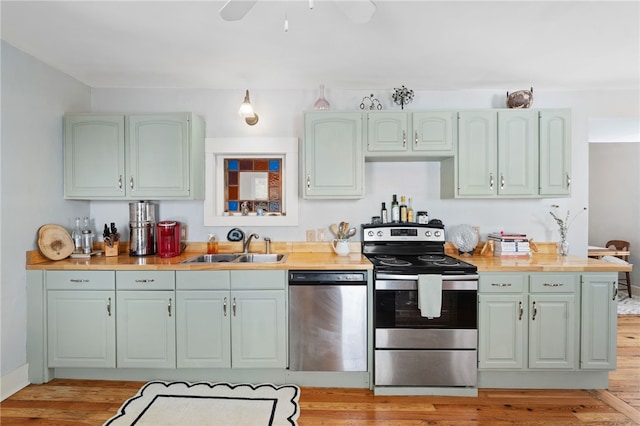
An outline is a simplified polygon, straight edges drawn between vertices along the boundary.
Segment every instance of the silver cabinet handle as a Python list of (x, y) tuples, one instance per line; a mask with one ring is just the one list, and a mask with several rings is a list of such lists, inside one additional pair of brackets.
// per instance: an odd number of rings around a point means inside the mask
[(75, 283), (87, 283), (91, 281), (87, 279), (86, 279), (70, 279), (70, 282)]
[(544, 283), (543, 286), (546, 287), (560, 287), (564, 285), (561, 283)]
[(168, 316), (171, 317), (172, 315), (172, 298), (169, 298), (168, 305)]
[(416, 129), (414, 137), (414, 143), (416, 147), (418, 144), (418, 132)]
[(498, 287), (509, 287), (513, 284), (509, 283), (491, 283), (491, 286)]
[(132, 175), (130, 178), (129, 184), (131, 189), (133, 190), (134, 188), (134, 180)]
[(123, 187), (122, 176), (123, 175), (119, 175), (118, 183), (118, 187), (121, 191)]
[(310, 189), (310, 176), (308, 173), (306, 180), (307, 189)]
[(523, 305), (522, 301), (519, 301), (519, 321), (521, 321), (523, 317)]
[(567, 190), (571, 185), (572, 181), (571, 178), (567, 172), (566, 176), (567, 182)]
[(109, 318), (111, 315), (111, 299), (109, 296), (107, 306), (107, 311)]
[(236, 310), (237, 302), (236, 304), (236, 299), (234, 296), (232, 306), (233, 317), (234, 316), (235, 318), (236, 314)]
[(612, 300), (616, 300), (618, 292), (618, 287), (617, 289), (616, 282), (614, 281), (612, 282), (613, 290), (613, 296)]
[(536, 303), (534, 300), (533, 305), (533, 313), (532, 320), (535, 320), (537, 314), (537, 310)]
[(403, 130), (403, 148), (407, 147), (406, 146), (407, 139), (406, 134), (406, 130)]
[(227, 297), (224, 297), (223, 304), (223, 314), (226, 318), (227, 314)]
[(494, 183), (494, 179), (492, 173), (490, 173), (490, 182), (489, 180), (490, 185), (490, 189), (493, 190)]
[(504, 189), (505, 184), (505, 180), (503, 175), (501, 172), (500, 179), (500, 189)]
[(156, 280), (152, 279), (136, 279), (135, 282), (138, 283), (152, 283)]

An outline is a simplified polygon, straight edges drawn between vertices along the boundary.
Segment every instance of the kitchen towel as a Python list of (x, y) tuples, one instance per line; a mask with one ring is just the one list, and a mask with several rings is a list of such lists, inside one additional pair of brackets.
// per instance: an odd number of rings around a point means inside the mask
[(418, 307), (421, 312), (421, 317), (434, 318), (439, 318), (441, 315), (442, 291), (442, 276), (438, 274), (418, 274)]

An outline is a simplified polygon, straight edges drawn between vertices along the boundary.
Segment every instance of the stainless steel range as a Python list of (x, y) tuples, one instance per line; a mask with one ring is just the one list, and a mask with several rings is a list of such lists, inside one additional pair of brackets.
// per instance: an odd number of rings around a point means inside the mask
[(400, 387), (475, 388), (477, 384), (477, 300), (478, 274), (475, 266), (446, 255), (444, 250), (445, 236), (444, 225), (437, 219), (427, 224), (405, 223), (398, 224), (362, 225), (362, 253), (374, 264), (374, 321), (375, 325), (374, 382), (375, 387)]

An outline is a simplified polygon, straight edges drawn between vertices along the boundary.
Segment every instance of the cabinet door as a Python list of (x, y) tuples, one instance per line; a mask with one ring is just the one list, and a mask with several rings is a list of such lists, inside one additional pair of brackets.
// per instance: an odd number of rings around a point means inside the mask
[(333, 113), (319, 112), (305, 114), (305, 140), (303, 146), (303, 169), (302, 182), (304, 198), (334, 199), (343, 198), (347, 199), (360, 198), (364, 197), (364, 158), (362, 134), (362, 113)]
[(457, 113), (449, 111), (437, 112), (438, 111), (430, 112), (413, 113), (412, 118), (412, 124), (413, 132), (411, 136), (413, 147), (413, 151), (431, 153), (436, 152), (441, 155), (454, 155), (454, 144)]
[(458, 195), (465, 196), (484, 196), (496, 194), (497, 164), (497, 116), (495, 111), (461, 111), (458, 116)]
[(581, 328), (580, 369), (596, 369), (615, 370), (616, 366), (617, 322), (617, 278), (615, 274), (586, 274), (582, 276)]
[(577, 341), (576, 295), (572, 294), (529, 294), (529, 368), (550, 369), (575, 369), (575, 360)]
[(125, 121), (123, 115), (73, 114), (65, 115), (64, 164), (64, 198), (117, 198), (125, 196), (124, 182), (125, 172)]
[(526, 303), (522, 294), (480, 294), (479, 299), (479, 322), (478, 326), (479, 336), (478, 350), (479, 368), (510, 369), (520, 369), (525, 367), (525, 341), (527, 322)]
[(524, 110), (506, 110), (498, 112), (498, 194), (513, 196), (532, 196), (538, 194), (538, 119), (536, 111)]
[(408, 140), (412, 137), (409, 133), (409, 122), (407, 113), (399, 112), (369, 112), (367, 115), (367, 152), (406, 152), (408, 149)]
[(175, 299), (173, 291), (117, 291), (117, 367), (158, 368), (175, 368), (176, 364), (175, 345), (175, 328), (174, 303)]
[(176, 321), (177, 361), (177, 368), (231, 368), (230, 325), (230, 291), (177, 291)]
[(570, 195), (571, 191), (571, 123), (569, 110), (542, 110), (539, 117), (540, 135), (539, 139), (540, 159), (540, 187), (539, 191), (540, 195)]
[(262, 290), (250, 291), (240, 290), (231, 292), (232, 302), (232, 367), (237, 368), (286, 368), (286, 317), (284, 291), (278, 290)]
[(145, 115), (132, 115), (128, 117), (127, 178), (126, 183), (129, 196), (134, 198), (151, 197), (189, 197), (190, 157), (189, 113), (179, 114)]
[(47, 291), (47, 326), (48, 348), (48, 367), (116, 368), (116, 352), (115, 291), (87, 291), (65, 290), (63, 291)]

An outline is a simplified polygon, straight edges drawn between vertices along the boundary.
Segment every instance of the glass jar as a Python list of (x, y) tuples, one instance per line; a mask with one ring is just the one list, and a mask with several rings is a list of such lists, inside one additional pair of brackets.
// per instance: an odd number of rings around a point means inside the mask
[(218, 243), (214, 235), (210, 234), (209, 237), (207, 244), (207, 253), (210, 254), (217, 254), (218, 252)]

